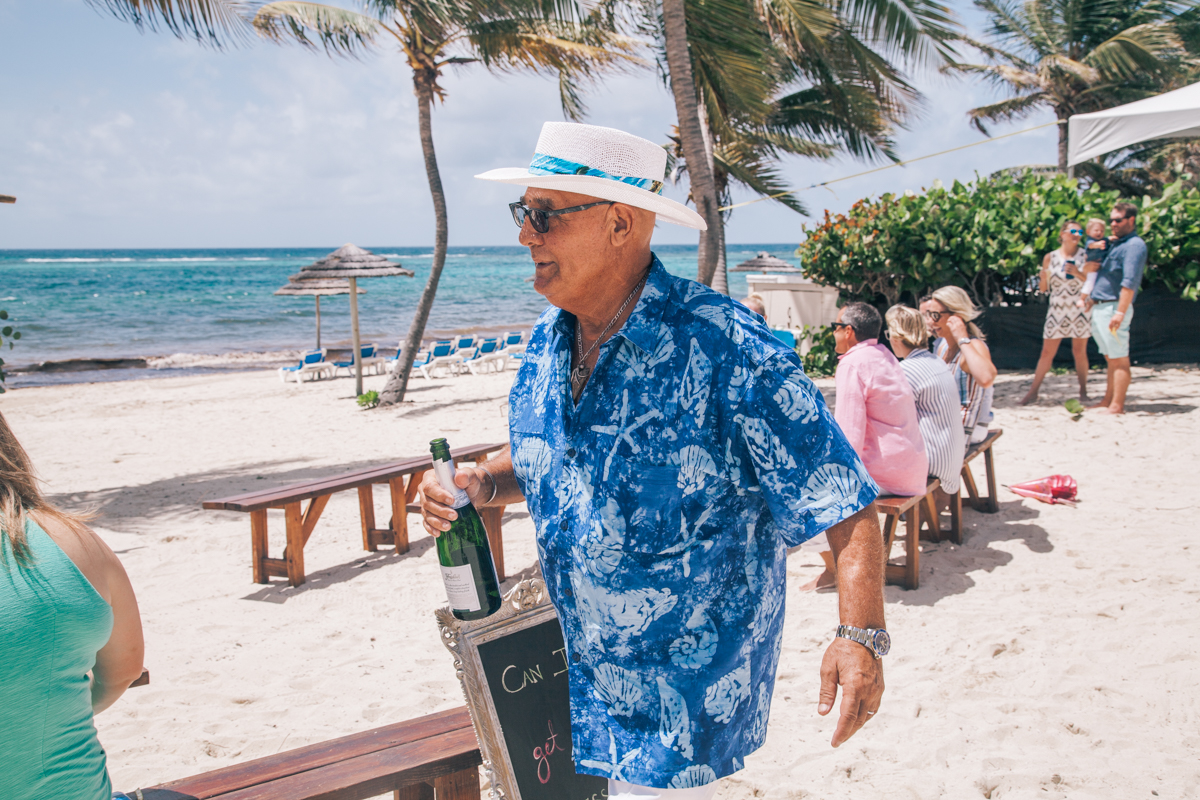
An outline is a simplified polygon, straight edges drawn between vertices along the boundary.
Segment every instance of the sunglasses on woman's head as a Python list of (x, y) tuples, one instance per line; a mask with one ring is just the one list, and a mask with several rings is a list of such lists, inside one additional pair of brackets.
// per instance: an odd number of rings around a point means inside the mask
[(612, 204), (616, 201), (603, 201), (561, 209), (551, 210), (531, 208), (518, 201), (508, 204), (513, 218), (518, 227), (522, 227), (528, 218), (534, 230), (539, 233), (548, 233), (550, 217), (589, 209), (597, 206)]

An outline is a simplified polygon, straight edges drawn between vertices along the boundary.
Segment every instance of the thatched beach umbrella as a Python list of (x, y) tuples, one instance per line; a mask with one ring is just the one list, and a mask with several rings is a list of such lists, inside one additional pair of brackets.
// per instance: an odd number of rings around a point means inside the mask
[[(344, 295), (350, 293), (350, 282), (345, 279), (305, 279), (298, 275), (289, 276), (289, 283), (273, 293), (280, 296), (311, 296), (315, 297), (316, 327), (316, 349), (321, 348), (321, 335), (320, 300), (322, 296)], [(365, 289), (357, 287), (357, 294), (361, 295), (366, 293)]]
[(732, 271), (761, 272), (798, 272), (802, 271), (791, 264), (764, 251), (759, 253), (753, 258), (747, 260), (734, 267)]
[(353, 360), (355, 367), (356, 384), (355, 395), (362, 395), (362, 373), (357, 300), (357, 278), (396, 276), (414, 277), (415, 273), (395, 263), (352, 244), (347, 244), (327, 256), (303, 268), (297, 276), (304, 280), (345, 278), (349, 280), (352, 327)]

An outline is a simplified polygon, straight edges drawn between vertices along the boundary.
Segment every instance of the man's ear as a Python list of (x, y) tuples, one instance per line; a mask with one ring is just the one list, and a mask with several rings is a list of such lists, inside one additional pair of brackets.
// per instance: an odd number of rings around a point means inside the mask
[(620, 246), (629, 242), (637, 227), (637, 218), (635, 209), (622, 203), (614, 203), (611, 207), (611, 216), (610, 241), (615, 246)]

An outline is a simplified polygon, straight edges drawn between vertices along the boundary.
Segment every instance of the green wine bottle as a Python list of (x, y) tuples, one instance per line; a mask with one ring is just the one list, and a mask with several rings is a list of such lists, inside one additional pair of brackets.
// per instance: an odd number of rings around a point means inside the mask
[(446, 438), (431, 440), (430, 446), (434, 473), (440, 485), (456, 496), (452, 504), (458, 515), (451, 523), (450, 529), (439, 533), (436, 545), (443, 579), (451, 611), (456, 618), (463, 620), (475, 620), (488, 616), (500, 608), (501, 596), (488, 538), (482, 519), (465, 492), (454, 484), (455, 469)]

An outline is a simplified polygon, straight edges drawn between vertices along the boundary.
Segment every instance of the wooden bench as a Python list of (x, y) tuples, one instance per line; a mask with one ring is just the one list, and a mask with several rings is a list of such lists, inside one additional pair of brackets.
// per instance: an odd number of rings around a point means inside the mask
[[(993, 444), (1004, 434), (1002, 429), (990, 430), (984, 441), (970, 445), (967, 449), (962, 470), (962, 479), (969, 496), (967, 503), (974, 509), (988, 513), (994, 513), (999, 510), (997, 484), (994, 467)], [(980, 497), (969, 463), (982, 453), (984, 457), (986, 478), (988, 493), (987, 497)]]
[[(876, 498), (875, 503), (879, 512), (885, 516), (883, 535), (885, 542), (885, 575), (887, 582), (902, 585), (908, 589), (919, 589), (920, 550), (919, 546), (920, 530), (923, 522), (931, 532), (938, 530), (939, 524), (934, 493), (940, 486), (940, 481), (934, 477), (927, 485), (925, 494), (909, 497), (885, 495)], [(890, 555), (896, 530), (901, 516), (905, 517), (906, 532), (905, 537), (906, 557), (904, 565), (890, 564)]]
[(147, 800), (361, 800), (392, 791), (394, 800), (480, 800), (479, 766), (481, 758), (468, 710), (463, 707), (323, 742), (125, 794), (132, 798)]
[[(268, 584), (272, 576), (285, 577), (294, 588), (305, 583), (304, 549), (331, 495), (353, 489), (358, 492), (364, 550), (375, 552), (380, 545), (391, 545), (399, 554), (409, 550), (408, 512), (419, 512), (419, 506), (414, 503), (421, 480), (432, 467), (431, 456), (426, 455), (333, 477), (204, 502), (204, 509), (237, 511), (250, 513), (253, 581)], [(505, 580), (501, 526), (503, 505), (479, 509), (489, 540), (499, 579)], [(270, 558), (268, 547), (267, 509), (284, 510), (286, 544), (282, 558)], [(391, 505), (391, 525), (387, 528), (376, 528), (373, 487), (380, 484), (389, 486)], [(451, 450), (456, 463), (484, 461), (502, 448), (504, 444), (485, 444)]]

